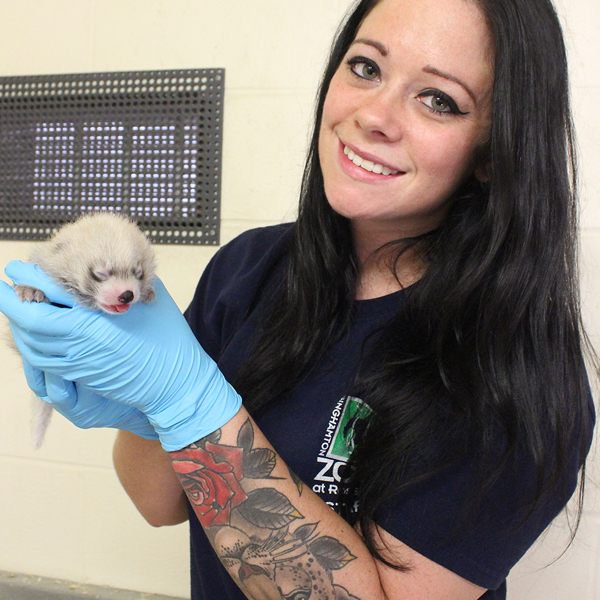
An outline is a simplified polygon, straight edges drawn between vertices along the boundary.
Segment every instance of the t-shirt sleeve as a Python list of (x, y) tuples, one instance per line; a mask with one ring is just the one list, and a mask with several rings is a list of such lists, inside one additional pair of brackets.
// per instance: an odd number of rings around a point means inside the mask
[(220, 249), (211, 260), (202, 274), (191, 303), (185, 312), (185, 316), (192, 330), (206, 352), (216, 361), (230, 338), (237, 330), (251, 311), (255, 301), (273, 268), (278, 262), (289, 242), (292, 229), (291, 224), (286, 224), (248, 230)]

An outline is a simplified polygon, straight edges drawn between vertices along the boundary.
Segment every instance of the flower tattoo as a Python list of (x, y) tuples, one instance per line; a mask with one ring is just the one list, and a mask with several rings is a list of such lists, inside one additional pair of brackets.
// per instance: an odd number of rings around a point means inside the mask
[(187, 449), (173, 453), (174, 467), (179, 474), (185, 491), (194, 506), (199, 519), (202, 525), (207, 528), (218, 525), (225, 525), (229, 523), (231, 510), (235, 508), (248, 498), (239, 483), (243, 476), (243, 449), (224, 446), (207, 442), (204, 448)]

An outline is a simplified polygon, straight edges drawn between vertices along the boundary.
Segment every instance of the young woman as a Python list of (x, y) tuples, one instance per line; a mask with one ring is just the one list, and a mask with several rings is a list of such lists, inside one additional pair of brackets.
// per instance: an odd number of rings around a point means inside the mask
[[(116, 469), (133, 502), (152, 525), (191, 521), (192, 598), (328, 600), (505, 598), (508, 571), (566, 504), (577, 487), (591, 440), (594, 417), (584, 363), (585, 336), (580, 323), (575, 253), (576, 231), (574, 172), (565, 52), (558, 20), (549, 0), (362, 0), (337, 36), (322, 84), (297, 223), (249, 231), (219, 251), (203, 275), (185, 321), (159, 281), (156, 300), (115, 319), (74, 306), (71, 310), (19, 304), (8, 285), (0, 290), (0, 309), (9, 316), (32, 389), (78, 425), (120, 428), (114, 451)], [(65, 294), (29, 265), (10, 264), (6, 272), (17, 282), (41, 286), (50, 298), (66, 302)]]

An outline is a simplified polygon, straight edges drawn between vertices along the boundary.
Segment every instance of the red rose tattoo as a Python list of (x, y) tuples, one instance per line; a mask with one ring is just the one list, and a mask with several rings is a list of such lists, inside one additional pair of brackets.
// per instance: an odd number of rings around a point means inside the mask
[(179, 476), (185, 491), (193, 505), (202, 525), (207, 528), (213, 526), (229, 524), (231, 511), (248, 498), (239, 483), (243, 476), (243, 448), (224, 446), (207, 442), (204, 448), (187, 449), (171, 453), (174, 463), (174, 467)]

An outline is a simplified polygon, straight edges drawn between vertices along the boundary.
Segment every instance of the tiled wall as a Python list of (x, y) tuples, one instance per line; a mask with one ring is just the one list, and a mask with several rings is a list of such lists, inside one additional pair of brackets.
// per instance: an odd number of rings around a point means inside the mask
[[(222, 204), (222, 242), (249, 228), (293, 218), (309, 131), (315, 91), (332, 35), (350, 0), (221, 0), (0, 0), (0, 75), (12, 75), (208, 67), (226, 68)], [(22, 572), (89, 583), (186, 597), (189, 583), (186, 526), (153, 530), (141, 519), (121, 489), (111, 466), (112, 431), (79, 431), (57, 417), (44, 448), (36, 454), (29, 449), (27, 392), (17, 358), (0, 347), (0, 523), (0, 570)], [(581, 151), (583, 211), (584, 303), (593, 338), (600, 342), (600, 169), (600, 128), (597, 107), (600, 90), (600, 3), (596, 0), (562, 0), (560, 7), (567, 23), (573, 68), (574, 102)], [(594, 505), (594, 480), (590, 481), (588, 509), (579, 534), (569, 551), (551, 567), (541, 569), (562, 552), (566, 528), (558, 524), (540, 545), (516, 568), (511, 580), (510, 600), (592, 600), (600, 596), (600, 582), (595, 576), (600, 567), (600, 507)], [(196, 281), (215, 249), (194, 247), (159, 247), (159, 274), (182, 308), (190, 301)], [(30, 247), (27, 243), (0, 242), (0, 264), (27, 257)]]

